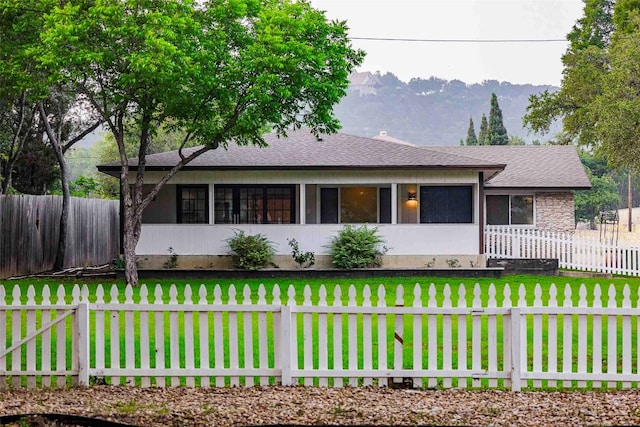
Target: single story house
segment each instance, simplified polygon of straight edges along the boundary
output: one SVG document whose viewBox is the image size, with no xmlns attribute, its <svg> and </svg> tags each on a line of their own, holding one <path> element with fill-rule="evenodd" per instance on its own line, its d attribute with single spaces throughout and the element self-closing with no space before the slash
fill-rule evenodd
<svg viewBox="0 0 640 427">
<path fill-rule="evenodd" d="M 496 224 L 564 230 L 573 227 L 573 190 L 591 187 L 574 147 L 551 146 L 497 147 L 449 147 L 415 146 L 410 144 L 338 133 L 317 138 L 305 130 L 291 131 L 286 139 L 269 134 L 265 137 L 268 147 L 229 145 L 228 149 L 213 150 L 192 161 L 163 188 L 144 213 L 142 233 L 136 251 L 143 266 L 156 269 L 168 258 L 170 248 L 179 255 L 178 266 L 192 268 L 230 268 L 227 241 L 239 229 L 248 234 L 263 234 L 276 245 L 275 263 L 283 268 L 294 267 L 288 239 L 296 239 L 302 251 L 315 252 L 317 268 L 331 267 L 327 244 L 347 224 L 364 224 L 377 228 L 388 249 L 382 263 L 387 267 L 447 266 L 447 261 L 456 260 L 463 266 L 485 266 L 483 239 L 485 225 Z M 178 159 L 177 151 L 148 155 L 145 180 L 149 185 L 158 181 Z M 120 167 L 118 163 L 97 166 L 101 172 L 118 177 Z M 135 170 L 136 162 L 133 158 L 130 169 Z"/>
</svg>

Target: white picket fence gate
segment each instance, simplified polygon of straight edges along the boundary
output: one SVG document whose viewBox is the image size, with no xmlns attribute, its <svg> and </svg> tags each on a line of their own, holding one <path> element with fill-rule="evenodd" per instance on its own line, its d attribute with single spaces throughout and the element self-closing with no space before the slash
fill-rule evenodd
<svg viewBox="0 0 640 427">
<path fill-rule="evenodd" d="M 634 276 L 640 276 L 640 241 L 635 245 L 602 242 L 596 237 L 579 236 L 572 233 L 550 232 L 526 228 L 494 226 L 486 226 L 485 231 L 485 254 L 491 258 L 552 258 L 559 259 L 559 268 Z"/>
<path fill-rule="evenodd" d="M 399 285 L 388 299 L 386 287 L 379 285 L 374 296 L 368 284 L 360 289 L 336 285 L 330 294 L 323 284 L 314 295 L 308 285 L 303 289 L 302 304 L 296 304 L 296 290 L 290 286 L 284 303 L 278 285 L 273 286 L 267 301 L 267 288 L 244 286 L 240 302 L 232 284 L 224 296 L 220 287 L 199 286 L 197 302 L 188 284 L 180 294 L 175 286 L 170 286 L 167 304 L 164 288 L 156 286 L 150 302 L 149 287 L 127 288 L 124 297 L 114 285 L 106 302 L 104 289 L 100 284 L 90 297 L 88 287 L 75 285 L 70 299 L 60 285 L 54 303 L 47 285 L 38 296 L 31 285 L 25 299 L 17 285 L 9 297 L 0 285 L 0 387 L 57 387 L 103 383 L 149 386 L 246 386 L 276 384 L 299 384 L 336 387 L 364 385 L 390 386 L 398 382 L 412 382 L 414 387 L 509 387 L 516 391 L 524 387 L 637 387 L 640 380 L 640 300 L 627 284 L 621 291 L 610 285 L 605 303 L 598 284 L 589 293 L 583 284 L 576 296 L 567 284 L 560 299 L 555 284 L 544 295 L 540 286 L 519 285 L 517 297 L 506 284 L 499 290 L 493 284 L 483 290 L 477 283 L 468 296 L 466 285 L 437 287 L 416 285 L 408 287 L 409 297 L 405 297 L 405 286 Z"/>
</svg>

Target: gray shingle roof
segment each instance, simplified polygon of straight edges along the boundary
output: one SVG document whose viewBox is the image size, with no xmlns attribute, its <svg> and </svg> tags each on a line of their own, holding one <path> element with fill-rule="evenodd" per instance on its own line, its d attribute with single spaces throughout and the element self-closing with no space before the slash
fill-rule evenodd
<svg viewBox="0 0 640 427">
<path fill-rule="evenodd" d="M 486 188 L 529 188 L 570 190 L 590 188 L 590 183 L 574 146 L 418 146 L 381 139 L 368 138 L 341 133 L 324 135 L 320 141 L 306 130 L 290 131 L 287 138 L 278 138 L 274 133 L 265 136 L 268 147 L 229 145 L 227 150 L 220 148 L 205 153 L 187 165 L 185 169 L 210 170 L 233 169 L 334 169 L 338 168 L 363 169 L 388 169 L 393 168 L 418 169 L 471 169 L 485 172 L 485 177 L 490 178 L 486 184 Z M 147 170 L 168 169 L 179 161 L 177 150 L 147 156 Z M 98 170 L 115 175 L 120 168 L 119 162 L 98 166 Z M 136 158 L 129 161 L 134 170 L 137 163 Z M 185 155 L 195 149 L 185 149 Z"/>
<path fill-rule="evenodd" d="M 579 158 L 575 147 L 571 146 L 532 145 L 524 146 L 466 146 L 444 147 L 429 147 L 430 150 L 451 154 L 463 154 L 467 156 L 507 164 L 505 170 L 490 179 L 485 186 L 489 188 L 530 188 L 587 189 L 591 187 L 589 179 Z"/>
<path fill-rule="evenodd" d="M 324 135 L 320 141 L 306 130 L 288 132 L 288 138 L 279 138 L 274 134 L 266 135 L 267 147 L 229 145 L 227 150 L 221 148 L 204 153 L 187 165 L 184 169 L 235 169 L 239 168 L 270 169 L 275 168 L 280 169 L 355 168 L 446 168 L 487 170 L 492 173 L 503 169 L 503 164 L 489 160 L 469 158 L 459 153 L 450 153 L 387 141 L 378 140 L 341 133 L 330 135 Z M 147 169 L 164 168 L 175 165 L 179 160 L 177 150 L 146 156 Z M 119 169 L 119 163 L 98 166 L 101 171 Z M 130 163 L 134 168 L 138 161 L 133 158 Z M 196 148 L 183 151 L 186 155 Z"/>
</svg>

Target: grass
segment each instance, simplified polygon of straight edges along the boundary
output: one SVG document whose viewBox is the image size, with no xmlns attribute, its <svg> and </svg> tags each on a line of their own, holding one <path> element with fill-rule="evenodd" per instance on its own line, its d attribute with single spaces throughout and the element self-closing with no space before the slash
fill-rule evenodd
<svg viewBox="0 0 640 427">
<path fill-rule="evenodd" d="M 486 305 L 489 285 L 494 284 L 498 306 L 502 306 L 502 295 L 507 283 L 511 286 L 511 303 L 517 305 L 520 282 L 525 286 L 527 304 L 532 305 L 535 285 L 539 284 L 542 290 L 542 301 L 546 305 L 551 284 L 557 284 L 558 305 L 562 306 L 564 298 L 564 288 L 567 283 L 572 291 L 573 303 L 576 304 L 580 286 L 584 284 L 589 291 L 587 301 L 590 306 L 593 298 L 591 290 L 597 283 L 602 286 L 603 306 L 607 305 L 609 284 L 615 288 L 618 306 L 622 300 L 622 290 L 626 283 L 631 287 L 631 299 L 633 308 L 637 306 L 639 280 L 626 278 L 603 279 L 585 279 L 527 276 L 512 276 L 501 279 L 435 278 L 376 278 L 341 281 L 340 286 L 353 284 L 358 290 L 356 300 L 358 305 L 362 304 L 362 289 L 366 283 L 372 286 L 372 305 L 377 305 L 377 290 L 379 285 L 385 286 L 386 294 L 386 305 L 393 306 L 396 301 L 396 287 L 400 284 L 405 285 L 404 306 L 414 305 L 413 285 L 419 282 L 422 286 L 421 303 L 427 305 L 429 298 L 429 285 L 434 284 L 438 306 L 442 303 L 442 290 L 448 282 L 451 286 L 453 305 L 457 305 L 459 283 L 465 283 L 467 305 L 471 306 L 474 298 L 473 287 L 477 282 L 482 291 L 482 303 Z M 264 284 L 267 289 L 267 302 L 271 302 L 270 291 L 275 283 L 279 283 L 281 288 L 281 299 L 286 302 L 288 285 L 294 286 L 297 305 L 302 304 L 305 285 L 309 285 L 313 296 L 311 302 L 317 304 L 318 291 L 323 284 L 327 288 L 328 305 L 333 304 L 333 293 L 336 283 L 316 280 L 283 279 L 279 280 L 265 279 L 243 281 L 219 280 L 206 282 L 209 303 L 213 298 L 213 287 L 217 284 L 221 287 L 223 303 L 228 301 L 227 293 L 232 284 L 236 287 L 238 303 L 242 303 L 245 284 L 249 286 L 251 301 L 257 301 L 259 284 Z M 140 367 L 140 312 L 133 315 L 133 326 L 121 312 L 116 317 L 105 315 L 105 329 L 110 330 L 111 322 L 118 322 L 117 327 L 120 331 L 120 362 L 123 367 L 127 355 L 123 352 L 127 333 L 136 335 L 135 364 Z M 185 349 L 185 320 L 186 312 L 173 317 L 166 313 L 161 316 L 166 333 L 164 363 L 166 367 L 171 365 L 170 349 L 173 343 L 168 332 L 173 323 L 180 331 L 177 345 L 183 368 Z M 149 300 L 153 301 L 155 286 L 159 283 L 163 291 L 162 301 L 167 304 L 170 299 L 168 288 L 174 283 L 178 291 L 177 300 L 182 303 L 187 282 L 192 284 L 192 302 L 197 303 L 199 299 L 198 292 L 201 281 L 158 280 L 145 280 L 149 287 Z M 402 358 L 404 367 L 412 366 L 413 327 L 415 316 L 405 315 L 402 320 L 405 344 Z M 12 294 L 14 284 L 19 286 L 23 297 L 21 302 L 26 302 L 27 289 L 32 284 L 37 290 L 52 281 L 39 279 L 5 282 L 8 294 Z M 231 316 L 226 313 L 222 316 L 223 336 L 225 341 L 224 366 L 230 366 L 229 325 Z M 359 369 L 363 367 L 363 315 L 356 315 L 358 362 Z M 195 367 L 200 367 L 198 334 L 201 327 L 200 320 L 195 314 L 192 328 L 194 338 Z M 245 322 L 250 321 L 255 332 L 260 320 L 256 314 L 250 317 L 244 317 L 238 321 L 238 340 L 242 343 Z M 343 361 L 348 360 L 349 337 L 348 332 L 349 316 L 345 315 L 341 317 L 343 324 Z M 485 339 L 482 343 L 482 368 L 487 369 L 487 342 L 488 320 L 486 316 L 481 318 L 482 329 Z M 573 317 L 572 324 L 574 371 L 577 363 L 575 358 L 579 333 L 577 316 Z M 457 334 L 457 319 L 454 315 L 452 322 L 454 341 L 452 348 L 452 366 L 457 366 L 458 349 L 455 342 Z M 393 362 L 393 331 L 390 327 L 386 339 L 389 363 Z M 155 348 L 154 327 L 160 317 L 150 316 L 150 349 Z M 98 281 L 86 281 L 91 301 L 95 301 Z M 210 336 L 214 334 L 216 322 L 213 315 L 205 318 Z M 111 366 L 110 353 L 111 342 L 107 339 L 105 343 L 105 367 Z M 437 367 L 443 367 L 443 342 L 439 337 Z M 330 315 L 326 317 L 329 330 L 329 344 L 333 339 L 332 326 L 337 317 Z M 63 283 L 67 302 L 71 302 L 73 283 Z M 316 314 L 310 316 L 312 330 L 317 334 L 320 317 Z M 498 316 L 498 355 L 502 353 L 501 340 L 502 318 Z M 274 343 L 271 337 L 269 343 L 269 366 L 274 366 Z M 312 355 L 314 368 L 318 368 L 318 344 L 315 339 Z M 429 336 L 425 326 L 421 340 L 423 350 L 428 350 Z M 299 343 L 303 341 L 303 320 L 300 315 L 297 325 Z M 244 366 L 244 345 L 237 347 L 239 366 Z M 528 334 L 529 348 L 533 346 L 533 322 L 528 322 Z M 124 302 L 124 283 L 116 283 L 120 302 Z M 637 323 L 632 324 L 633 348 L 637 348 L 636 338 L 638 334 Z M 266 317 L 270 337 L 274 328 L 273 317 L 270 313 Z M 438 332 L 442 330 L 444 320 L 443 316 L 434 316 Z M 591 345 L 593 318 L 589 317 L 587 334 Z M 558 367 L 562 367 L 562 342 L 558 342 Z M 328 346 L 329 367 L 336 356 L 332 346 Z M 209 340 L 210 359 L 214 358 L 215 347 L 214 340 Z M 10 342 L 11 315 L 7 320 L 7 346 Z M 349 299 L 348 291 L 343 287 L 342 302 L 345 306 Z M 372 316 L 371 321 L 375 332 L 381 316 Z M 38 366 L 40 366 L 41 338 L 36 345 Z M 111 284 L 104 288 L 106 301 L 110 302 Z M 378 338 L 374 332 L 372 353 L 377 353 Z M 139 302 L 140 296 L 138 287 L 133 293 L 133 302 Z M 428 351 L 423 351 L 422 363 L 424 367 L 427 363 Z M 467 320 L 467 336 L 471 337 L 471 319 Z M 149 353 L 151 367 L 155 366 L 155 353 Z M 385 317 L 388 325 L 393 325 L 394 317 L 390 315 Z M 606 352 L 603 351 L 603 371 L 606 371 Z M 543 357 L 545 369 L 548 363 L 545 347 Z M 22 367 L 26 368 L 25 352 L 22 352 Z M 26 314 L 21 314 L 21 323 L 24 330 Z M 633 353 L 633 365 L 635 370 L 638 354 Z M 254 335 L 253 344 L 254 350 L 258 345 L 258 338 Z M 562 328 L 562 316 L 558 317 L 558 330 Z M 607 321 L 603 319 L 603 334 L 607 329 Z M 547 330 L 545 326 L 542 338 L 545 344 Z M 95 366 L 95 351 L 92 351 L 92 366 Z M 258 356 L 255 352 L 253 356 L 254 363 L 259 363 Z M 502 369 L 502 359 L 498 357 L 498 369 Z M 543 325 L 547 325 L 548 317 L 542 316 Z M 434 386 L 434 381 L 428 381 L 423 386 Z M 57 354 L 54 347 L 51 351 L 54 361 Z M 50 290 L 55 296 L 58 284 Z M 39 290 L 35 298 L 38 303 L 41 298 Z M 590 344 L 588 358 L 592 359 L 592 349 Z M 303 352 L 299 351 L 301 364 L 304 360 Z M 485 387 L 489 383 L 484 380 L 478 384 Z M 442 385 L 444 380 L 438 379 L 435 385 Z M 533 363 L 530 349 L 529 368 Z M 618 349 L 622 339 L 618 333 Z M 471 348 L 469 343 L 467 351 L 470 358 Z M 225 382 L 230 385 L 231 379 L 226 377 Z M 9 296 L 6 301 L 10 304 L 13 298 Z M 71 329 L 70 319 L 66 326 Z M 179 383 L 186 384 L 183 377 Z M 372 367 L 377 368 L 375 359 Z M 603 345 L 607 342 L 604 334 Z M 91 319 L 95 322 L 95 312 Z M 617 326 L 622 322 L 616 319 Z M 477 385 L 469 381 L 468 385 Z M 37 313 L 38 320 L 42 313 Z"/>
</svg>

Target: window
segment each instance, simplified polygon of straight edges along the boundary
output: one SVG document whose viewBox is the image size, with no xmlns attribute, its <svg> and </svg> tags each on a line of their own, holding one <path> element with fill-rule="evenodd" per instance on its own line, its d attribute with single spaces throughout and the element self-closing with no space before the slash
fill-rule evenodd
<svg viewBox="0 0 640 427">
<path fill-rule="evenodd" d="M 532 195 L 486 195 L 487 225 L 532 225 L 534 216 L 533 212 L 534 198 Z"/>
<path fill-rule="evenodd" d="M 346 186 L 337 188 L 321 188 L 320 193 L 320 223 L 389 223 L 391 222 L 391 193 L 390 188 L 368 187 L 358 187 Z"/>
<path fill-rule="evenodd" d="M 249 185 L 234 185 L 230 186 L 215 186 L 214 223 L 227 224 L 244 224 L 281 223 L 288 224 L 295 223 L 295 186 Z"/>
<path fill-rule="evenodd" d="M 473 195 L 472 186 L 422 186 L 420 189 L 420 223 L 473 223 Z"/>
<path fill-rule="evenodd" d="M 177 223 L 188 223 L 205 224 L 209 222 L 208 185 L 179 185 L 177 188 Z"/>
</svg>

